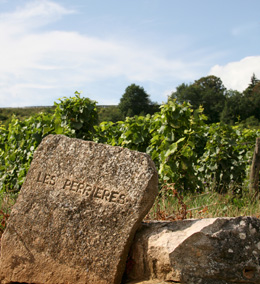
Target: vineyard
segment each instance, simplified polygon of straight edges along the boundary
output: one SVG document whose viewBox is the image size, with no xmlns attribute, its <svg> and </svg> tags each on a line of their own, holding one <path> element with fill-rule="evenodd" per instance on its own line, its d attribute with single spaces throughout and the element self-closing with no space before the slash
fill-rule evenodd
<svg viewBox="0 0 260 284">
<path fill-rule="evenodd" d="M 35 151 L 44 137 L 50 134 L 60 134 L 101 143 L 124 147 L 149 154 L 157 167 L 159 175 L 160 189 L 167 184 L 174 185 L 174 190 L 181 194 L 201 194 L 209 189 L 214 192 L 224 194 L 231 191 L 236 197 L 248 191 L 248 179 L 256 138 L 260 136 L 260 131 L 256 129 L 246 129 L 238 125 L 232 126 L 220 123 L 206 124 L 206 118 L 201 107 L 194 111 L 188 103 L 177 104 L 175 100 L 170 100 L 160 107 L 160 111 L 152 115 L 128 117 L 123 121 L 113 122 L 105 121 L 98 124 L 98 119 L 96 103 L 87 98 L 80 97 L 77 92 L 74 97 L 60 99 L 59 103 L 55 103 L 55 113 L 42 113 L 34 115 L 24 120 L 20 120 L 14 116 L 8 126 L 1 126 L 0 131 L 0 188 L 2 193 L 15 193 L 19 192 L 24 181 Z"/>
</svg>

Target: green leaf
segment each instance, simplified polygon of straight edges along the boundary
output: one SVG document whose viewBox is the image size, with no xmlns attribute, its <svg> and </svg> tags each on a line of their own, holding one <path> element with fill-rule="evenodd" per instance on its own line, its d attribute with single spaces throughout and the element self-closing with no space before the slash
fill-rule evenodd
<svg viewBox="0 0 260 284">
<path fill-rule="evenodd" d="M 188 146 L 187 146 L 183 148 L 181 152 L 183 156 L 188 158 L 191 157 L 192 157 L 193 153 L 192 149 Z"/>
<path fill-rule="evenodd" d="M 168 157 L 176 152 L 178 148 L 178 146 L 177 142 L 175 143 L 174 143 L 170 145 L 168 150 L 166 151 L 165 156 L 166 157 Z"/>
<path fill-rule="evenodd" d="M 72 122 L 71 124 L 74 129 L 78 130 L 82 128 L 83 124 L 84 123 L 78 122 Z"/>
<path fill-rule="evenodd" d="M 55 124 L 55 133 L 58 134 L 63 134 L 63 127 L 62 129 L 61 125 L 57 124 Z"/>
</svg>

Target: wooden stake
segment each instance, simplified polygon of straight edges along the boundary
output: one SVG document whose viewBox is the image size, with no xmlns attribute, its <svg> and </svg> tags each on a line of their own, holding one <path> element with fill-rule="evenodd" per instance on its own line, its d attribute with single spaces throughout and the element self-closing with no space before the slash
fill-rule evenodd
<svg viewBox="0 0 260 284">
<path fill-rule="evenodd" d="M 260 138 L 257 138 L 256 141 L 255 151 L 254 152 L 253 157 L 250 174 L 250 191 L 252 195 L 255 198 L 259 192 L 259 181 L 260 163 Z"/>
</svg>

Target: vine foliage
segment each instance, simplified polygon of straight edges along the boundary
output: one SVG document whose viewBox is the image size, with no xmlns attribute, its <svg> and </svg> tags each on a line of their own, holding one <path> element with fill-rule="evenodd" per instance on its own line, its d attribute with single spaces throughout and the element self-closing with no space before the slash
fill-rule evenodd
<svg viewBox="0 0 260 284">
<path fill-rule="evenodd" d="M 101 143 L 124 147 L 149 154 L 154 162 L 158 170 L 160 183 L 162 185 L 166 183 L 173 184 L 176 190 L 181 193 L 185 191 L 195 192 L 203 191 L 207 186 L 220 192 L 224 192 L 236 184 L 236 191 L 240 191 L 247 180 L 247 173 L 252 155 L 256 138 L 260 135 L 259 130 L 242 128 L 238 124 L 234 127 L 219 123 L 209 125 L 205 123 L 206 118 L 201 107 L 194 111 L 188 103 L 179 104 L 173 99 L 162 105 L 159 112 L 152 115 L 128 117 L 123 121 L 114 122 L 106 121 L 97 124 L 98 119 L 96 103 L 87 98 L 81 97 L 77 91 L 73 97 L 60 99 L 56 106 L 55 114 L 41 113 L 20 121 L 15 115 L 7 127 L 0 126 L 0 190 L 4 192 L 18 192 L 23 184 L 35 150 L 44 137 L 50 134 L 60 134 Z"/>
</svg>

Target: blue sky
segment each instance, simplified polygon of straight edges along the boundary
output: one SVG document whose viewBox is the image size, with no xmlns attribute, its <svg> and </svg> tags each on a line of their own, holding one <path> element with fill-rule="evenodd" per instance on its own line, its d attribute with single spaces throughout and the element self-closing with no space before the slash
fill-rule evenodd
<svg viewBox="0 0 260 284">
<path fill-rule="evenodd" d="M 227 88 L 242 91 L 248 86 L 253 72 L 260 80 L 260 0 L 123 0 L 62 0 L 0 0 L 0 107 L 7 107 L 53 105 L 59 98 L 73 96 L 75 91 L 82 91 L 82 95 L 96 101 L 100 104 L 118 104 L 127 86 L 134 83 L 144 88 L 149 95 L 152 101 L 160 103 L 167 101 L 167 97 L 180 83 L 191 83 L 204 76 L 213 75 L 220 77 Z"/>
</svg>

